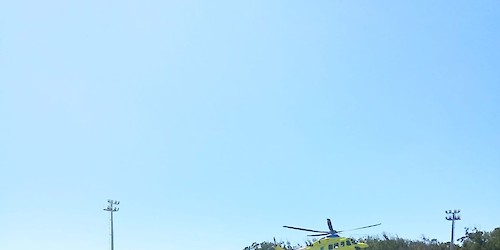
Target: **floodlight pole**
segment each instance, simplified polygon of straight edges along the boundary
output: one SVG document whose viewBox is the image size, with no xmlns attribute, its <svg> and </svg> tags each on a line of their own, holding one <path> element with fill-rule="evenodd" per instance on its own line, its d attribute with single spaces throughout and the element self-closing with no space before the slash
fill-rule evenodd
<svg viewBox="0 0 500 250">
<path fill-rule="evenodd" d="M 111 250 L 114 250 L 114 243 L 113 226 L 113 213 L 119 211 L 119 208 L 115 207 L 112 206 L 115 205 L 119 205 L 120 202 L 109 199 L 108 198 L 108 203 L 109 203 L 108 207 L 102 210 L 110 212 L 111 232 Z"/>
<path fill-rule="evenodd" d="M 450 245 L 450 250 L 453 250 L 454 248 L 454 228 L 455 220 L 459 220 L 461 219 L 459 214 L 460 212 L 460 210 L 449 210 L 444 212 L 447 214 L 450 214 L 450 216 L 446 217 L 446 220 L 451 220 L 452 222 L 451 240 Z"/>
</svg>

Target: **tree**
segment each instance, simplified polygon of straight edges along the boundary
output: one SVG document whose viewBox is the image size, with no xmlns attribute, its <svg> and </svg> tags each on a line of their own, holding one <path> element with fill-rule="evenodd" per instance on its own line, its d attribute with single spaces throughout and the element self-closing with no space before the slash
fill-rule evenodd
<svg viewBox="0 0 500 250">
<path fill-rule="evenodd" d="M 251 244 L 251 245 L 244 248 L 244 250 L 288 250 L 295 249 L 291 246 L 290 242 L 267 242 L 266 241 L 259 243 L 255 242 Z"/>
<path fill-rule="evenodd" d="M 462 250 L 496 250 L 500 249 L 500 228 L 496 228 L 491 232 L 485 232 L 481 231 L 476 228 L 471 229 L 469 228 L 465 228 L 466 232 L 464 236 L 458 239 L 463 243 Z"/>
</svg>

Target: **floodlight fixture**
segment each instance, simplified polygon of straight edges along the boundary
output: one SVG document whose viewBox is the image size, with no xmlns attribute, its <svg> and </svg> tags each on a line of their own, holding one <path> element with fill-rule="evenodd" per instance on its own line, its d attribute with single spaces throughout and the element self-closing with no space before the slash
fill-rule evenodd
<svg viewBox="0 0 500 250">
<path fill-rule="evenodd" d="M 114 225 L 113 218 L 113 213 L 119 211 L 119 208 L 115 207 L 112 206 L 114 205 L 118 205 L 120 201 L 116 201 L 109 199 L 108 198 L 108 202 L 109 204 L 107 208 L 102 210 L 110 212 L 111 233 L 111 250 L 114 250 L 114 240 L 113 223 Z"/>
<path fill-rule="evenodd" d="M 450 250 L 453 250 L 454 246 L 454 230 L 455 220 L 461 220 L 460 215 L 457 213 L 460 213 L 460 210 L 455 209 L 454 211 L 450 210 L 445 213 L 450 214 L 452 215 L 446 217 L 445 216 L 446 220 L 452 221 L 451 239 L 450 244 Z"/>
</svg>

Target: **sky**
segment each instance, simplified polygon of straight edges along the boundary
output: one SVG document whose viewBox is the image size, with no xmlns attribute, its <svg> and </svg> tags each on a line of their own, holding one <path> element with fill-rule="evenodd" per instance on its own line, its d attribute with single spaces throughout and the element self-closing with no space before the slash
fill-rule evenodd
<svg viewBox="0 0 500 250">
<path fill-rule="evenodd" d="M 114 214 L 115 250 L 179 249 L 240 250 L 254 242 L 281 240 L 302 245 L 308 233 L 286 229 L 283 225 L 327 230 L 326 219 L 330 218 L 338 231 L 382 222 L 382 226 L 342 234 L 357 238 L 387 234 L 416 240 L 424 236 L 446 242 L 450 239 L 451 223 L 445 219 L 445 210 L 460 209 L 462 219 L 456 222 L 456 238 L 463 236 L 465 226 L 490 231 L 500 226 L 500 81 L 500 1 L 488 0 L 481 1 L 445 0 L 393 1 L 326 0 L 310 1 L 282 0 L 268 1 L 126 0 L 48 1 L 21 0 L 0 2 L 0 250 L 69 249 L 110 250 L 110 219 L 106 209 L 108 199 L 120 200 L 120 211 Z"/>
</svg>

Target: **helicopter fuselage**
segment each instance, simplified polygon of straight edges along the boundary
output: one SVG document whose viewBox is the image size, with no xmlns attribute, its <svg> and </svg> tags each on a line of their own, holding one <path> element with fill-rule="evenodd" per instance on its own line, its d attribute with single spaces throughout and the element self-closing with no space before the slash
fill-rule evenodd
<svg viewBox="0 0 500 250">
<path fill-rule="evenodd" d="M 322 239 L 321 239 L 314 242 L 310 245 L 299 249 L 302 250 L 354 250 L 367 248 L 368 244 L 362 242 L 358 242 L 353 239 L 344 237 L 327 237 Z M 280 247 L 276 247 L 276 250 L 284 250 Z"/>
<path fill-rule="evenodd" d="M 342 232 L 363 229 L 378 226 L 382 224 L 380 223 L 366 226 L 347 230 L 335 230 L 333 227 L 330 219 L 327 219 L 327 223 L 329 231 L 324 231 L 288 226 L 282 226 L 290 229 L 305 231 L 313 233 L 307 236 L 322 236 L 322 238 L 305 247 L 298 249 L 299 250 L 357 250 L 367 248 L 368 244 L 362 242 L 358 242 L 351 238 L 341 237 L 338 234 Z M 284 250 L 277 247 L 276 250 Z"/>
<path fill-rule="evenodd" d="M 367 248 L 368 244 L 360 242 L 358 242 L 350 238 L 342 237 L 328 237 L 314 242 L 311 246 L 306 247 L 306 249 L 311 250 L 351 250 Z"/>
</svg>

